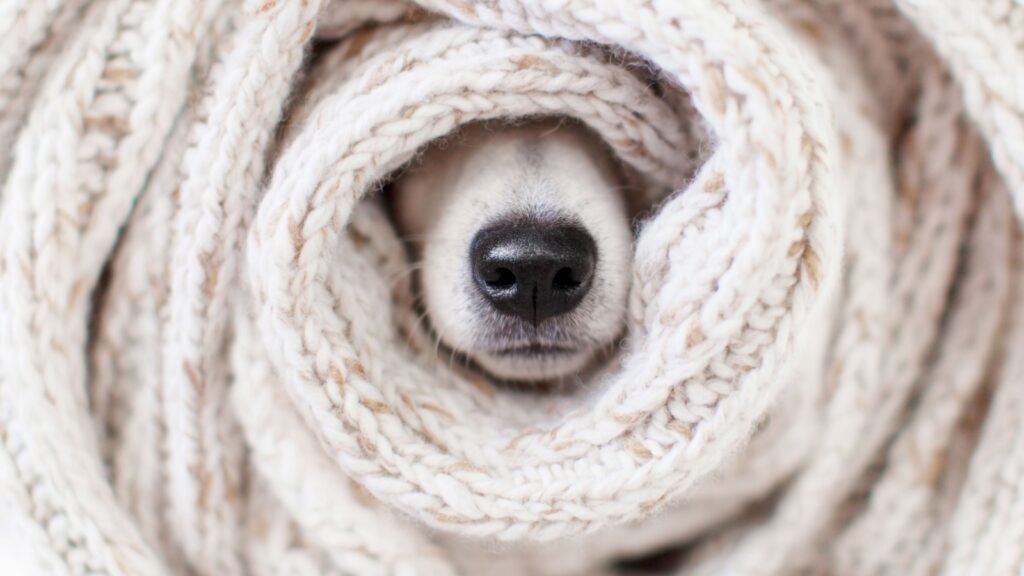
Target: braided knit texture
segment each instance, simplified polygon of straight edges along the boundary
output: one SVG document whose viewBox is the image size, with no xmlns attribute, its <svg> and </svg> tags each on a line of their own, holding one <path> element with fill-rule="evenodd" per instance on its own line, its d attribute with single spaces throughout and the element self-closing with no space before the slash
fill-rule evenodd
<svg viewBox="0 0 1024 576">
<path fill-rule="evenodd" d="M 1004 575 L 1024 572 L 1024 3 L 1008 0 L 0 0 L 0 510 L 0 572 L 7 550 L 21 550 L 38 573 L 134 575 L 612 575 L 668 547 L 687 550 L 665 575 Z M 626 339 L 584 385 L 554 395 L 507 390 L 440 354 L 417 309 L 406 251 L 377 199 L 383 184 L 427 145 L 469 122 L 574 117 L 603 138 L 651 208 L 635 240 Z"/>
</svg>

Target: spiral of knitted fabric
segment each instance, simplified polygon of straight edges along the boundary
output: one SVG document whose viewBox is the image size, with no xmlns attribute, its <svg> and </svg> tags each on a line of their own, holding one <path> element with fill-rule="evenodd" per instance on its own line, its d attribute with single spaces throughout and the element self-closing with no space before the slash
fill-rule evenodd
<svg viewBox="0 0 1024 576">
<path fill-rule="evenodd" d="M 669 550 L 681 551 L 665 574 L 1004 574 L 1024 571 L 1024 283 L 1019 229 L 1024 205 L 1024 6 L 1009 1 L 823 0 L 5 0 L 0 8 L 0 498 L 19 543 L 42 572 L 61 574 L 480 574 L 579 575 L 623 573 Z M 585 383 L 557 395 L 508 390 L 440 355 L 416 305 L 407 252 L 379 202 L 380 191 L 427 146 L 474 122 L 514 122 L 562 116 L 583 123 L 609 147 L 648 210 L 635 239 L 626 338 Z"/>
</svg>

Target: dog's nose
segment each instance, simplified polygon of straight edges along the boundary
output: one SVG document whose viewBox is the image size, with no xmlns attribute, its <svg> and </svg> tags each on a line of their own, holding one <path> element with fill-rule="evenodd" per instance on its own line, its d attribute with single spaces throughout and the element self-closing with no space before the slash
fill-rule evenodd
<svg viewBox="0 0 1024 576">
<path fill-rule="evenodd" d="M 536 325 L 548 318 L 569 312 L 578 305 L 591 287 L 597 256 L 595 241 L 587 231 L 575 224 L 551 223 L 510 223 L 492 226 L 478 232 L 471 243 L 470 254 L 472 271 L 477 287 L 486 299 L 499 311 L 522 318 Z"/>
</svg>

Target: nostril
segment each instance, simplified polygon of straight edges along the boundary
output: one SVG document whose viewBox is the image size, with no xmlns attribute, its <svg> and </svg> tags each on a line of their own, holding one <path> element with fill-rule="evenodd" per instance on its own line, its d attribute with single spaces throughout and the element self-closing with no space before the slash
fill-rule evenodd
<svg viewBox="0 0 1024 576">
<path fill-rule="evenodd" d="M 505 267 L 500 267 L 493 270 L 489 278 L 485 278 L 485 282 L 489 287 L 497 289 L 506 289 L 515 286 L 516 282 L 516 277 L 512 270 Z"/>
<path fill-rule="evenodd" d="M 552 281 L 552 288 L 556 290 L 565 291 L 569 291 L 577 288 L 582 285 L 582 281 L 578 279 L 575 271 L 571 268 L 567 267 L 563 267 L 557 271 Z"/>
</svg>

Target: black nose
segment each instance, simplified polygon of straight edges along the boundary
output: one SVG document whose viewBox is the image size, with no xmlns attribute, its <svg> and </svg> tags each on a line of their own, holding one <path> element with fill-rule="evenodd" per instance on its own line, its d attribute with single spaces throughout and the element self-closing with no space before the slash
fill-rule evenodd
<svg viewBox="0 0 1024 576">
<path fill-rule="evenodd" d="M 594 239 L 581 227 L 575 224 L 553 223 L 508 223 L 493 226 L 480 231 L 473 239 L 470 250 L 471 265 L 475 282 L 483 296 L 499 311 L 522 318 L 536 325 L 548 318 L 569 312 L 578 305 L 591 287 L 597 255 Z"/>
</svg>

